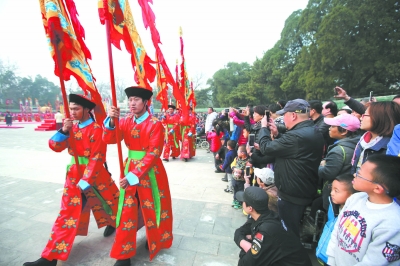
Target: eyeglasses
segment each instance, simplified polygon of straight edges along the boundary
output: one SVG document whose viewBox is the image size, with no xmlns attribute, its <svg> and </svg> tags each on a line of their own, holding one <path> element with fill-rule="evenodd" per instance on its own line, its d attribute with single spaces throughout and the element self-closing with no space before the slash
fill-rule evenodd
<svg viewBox="0 0 400 266">
<path fill-rule="evenodd" d="M 389 194 L 389 190 L 385 188 L 386 187 L 381 184 L 365 178 L 360 175 L 359 176 L 359 171 L 356 172 L 356 177 L 366 181 L 370 182 L 374 184 L 380 185 L 384 190 L 386 194 Z"/>
<path fill-rule="evenodd" d="M 370 117 L 370 115 L 364 114 L 363 113 L 361 117 L 364 118 L 365 116 Z"/>
</svg>

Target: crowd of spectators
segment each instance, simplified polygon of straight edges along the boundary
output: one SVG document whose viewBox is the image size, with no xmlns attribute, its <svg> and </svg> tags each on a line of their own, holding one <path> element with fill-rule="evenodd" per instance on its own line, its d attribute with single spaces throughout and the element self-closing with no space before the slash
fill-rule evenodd
<svg viewBox="0 0 400 266">
<path fill-rule="evenodd" d="M 362 178 L 366 183 L 381 187 L 387 197 L 396 199 L 400 194 L 400 181 L 386 183 L 384 173 L 373 175 L 373 180 L 364 178 L 358 174 L 363 169 L 367 169 L 366 162 L 370 162 L 378 168 L 382 159 L 375 159 L 373 155 L 400 156 L 400 95 L 395 96 L 393 101 L 377 102 L 371 99 L 358 101 L 348 96 L 344 89 L 336 87 L 336 99 L 343 99 L 345 106 L 340 109 L 334 101 L 322 102 L 318 100 L 293 99 L 287 102 L 281 101 L 267 105 L 249 105 L 244 108 L 232 107 L 218 114 L 210 106 L 205 123 L 205 132 L 211 144 L 210 149 L 214 156 L 215 173 L 225 173 L 221 180 L 229 183 L 224 192 L 232 193 L 232 207 L 241 210 L 246 214 L 244 207 L 249 208 L 248 202 L 242 203 L 236 195 L 252 186 L 261 187 L 269 196 L 268 209 L 277 212 L 286 229 L 293 232 L 300 241 L 309 241 L 309 236 L 322 232 L 315 220 L 315 214 L 319 210 L 330 214 L 329 230 L 333 230 L 334 225 L 339 212 L 332 212 L 332 204 L 337 211 L 345 207 L 347 199 L 354 193 L 360 191 L 370 194 L 379 193 L 377 189 L 370 193 L 362 185 L 358 185 L 359 189 L 352 187 L 352 179 Z M 364 254 L 353 255 L 361 262 Z M 369 242 L 380 236 L 368 236 Z M 346 196 L 340 197 L 338 191 L 342 191 Z M 400 214 L 400 206 L 394 203 L 396 207 Z M 327 256 L 321 261 L 327 264 Z M 389 256 L 384 255 L 389 262 Z M 400 244 L 396 242 L 398 250 Z M 389 237 L 387 241 L 394 239 Z"/>
</svg>

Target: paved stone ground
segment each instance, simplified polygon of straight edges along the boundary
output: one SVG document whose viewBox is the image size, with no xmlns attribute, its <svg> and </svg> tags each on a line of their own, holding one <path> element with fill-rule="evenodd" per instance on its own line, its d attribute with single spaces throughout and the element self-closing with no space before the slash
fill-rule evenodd
<svg viewBox="0 0 400 266">
<path fill-rule="evenodd" d="M 47 141 L 55 132 L 34 132 L 35 124 L 24 124 L 22 129 L 0 129 L 0 266 L 22 265 L 26 261 L 36 260 L 47 242 L 52 225 L 58 213 L 61 195 L 63 189 L 65 165 L 70 161 L 66 152 L 54 153 L 48 147 Z M 222 192 L 227 184 L 219 179 L 224 176 L 213 172 L 212 155 L 199 149 L 197 156 L 188 163 L 178 160 L 171 160 L 165 165 L 169 178 L 171 193 L 173 200 L 174 226 L 174 239 L 172 248 L 161 251 L 150 263 L 147 252 L 144 248 L 145 238 L 145 229 L 139 230 L 137 255 L 132 259 L 132 265 L 201 265 L 220 266 L 237 265 L 239 249 L 232 240 L 235 229 L 245 222 L 245 215 L 230 206 L 232 195 Z M 59 261 L 57 266 L 93 266 L 113 265 L 116 260 L 109 258 L 109 253 L 114 237 L 103 238 L 103 229 L 98 229 L 93 219 L 91 220 L 88 237 L 76 237 L 68 262 Z M 110 171 L 118 177 L 118 161 L 116 145 L 108 147 L 107 159 Z M 313 265 L 318 265 L 314 260 Z"/>
</svg>

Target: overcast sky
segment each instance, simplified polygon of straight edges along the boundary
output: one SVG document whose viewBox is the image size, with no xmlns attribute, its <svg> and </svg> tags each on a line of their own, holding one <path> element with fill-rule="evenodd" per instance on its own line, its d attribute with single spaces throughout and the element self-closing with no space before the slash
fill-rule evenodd
<svg viewBox="0 0 400 266">
<path fill-rule="evenodd" d="M 229 62 L 247 62 L 251 64 L 260 57 L 278 41 L 286 19 L 294 10 L 303 9 L 307 6 L 307 0 L 153 0 L 153 7 L 156 17 L 156 24 L 161 36 L 162 44 L 161 48 L 174 77 L 175 69 L 175 61 L 180 58 L 179 27 L 182 26 L 185 49 L 185 56 L 189 78 L 202 75 L 204 83 L 218 70 L 222 68 Z M 54 63 L 49 54 L 40 14 L 39 1 L 35 0 L 0 0 L 0 59 L 17 65 L 19 76 L 34 76 L 39 74 L 48 78 L 54 82 L 58 83 L 58 79 L 53 75 Z M 89 63 L 98 82 L 109 82 L 108 58 L 106 44 L 105 27 L 99 23 L 97 7 L 97 0 L 75 0 L 80 20 L 86 32 L 86 43 L 92 54 L 92 58 Z M 134 85 L 133 72 L 130 62 L 129 55 L 123 47 L 123 51 L 113 49 L 115 75 L 130 85 Z M 144 29 L 140 7 L 136 0 L 130 0 L 131 7 L 135 22 L 147 52 L 154 60 L 154 50 L 150 37 L 150 32 Z"/>
</svg>

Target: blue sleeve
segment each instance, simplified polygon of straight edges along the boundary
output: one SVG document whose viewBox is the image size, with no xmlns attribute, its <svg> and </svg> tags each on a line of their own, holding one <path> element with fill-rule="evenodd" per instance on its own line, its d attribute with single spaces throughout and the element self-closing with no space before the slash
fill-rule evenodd
<svg viewBox="0 0 400 266">
<path fill-rule="evenodd" d="M 107 117 L 104 121 L 103 123 L 106 129 L 110 130 L 114 130 L 116 128 L 114 127 L 115 128 L 110 127 L 110 118 L 108 115 Z"/>
<path fill-rule="evenodd" d="M 222 165 L 222 170 L 224 170 L 228 167 L 229 167 L 233 160 L 233 152 L 231 151 L 230 150 L 227 154 L 226 158 L 225 158 L 223 166 Z"/>
<path fill-rule="evenodd" d="M 51 138 L 51 140 L 55 141 L 56 142 L 62 142 L 69 138 L 69 134 L 67 134 L 67 135 L 60 132 L 61 130 L 61 129 L 55 133 Z"/>
<path fill-rule="evenodd" d="M 81 179 L 78 183 L 79 186 L 83 191 L 89 188 L 90 188 L 90 184 L 84 180 Z"/>
<path fill-rule="evenodd" d="M 138 178 L 134 173 L 130 172 L 125 176 L 128 182 L 131 186 L 136 185 L 139 183 L 139 179 Z"/>
</svg>

